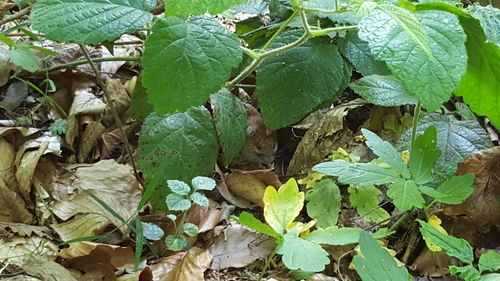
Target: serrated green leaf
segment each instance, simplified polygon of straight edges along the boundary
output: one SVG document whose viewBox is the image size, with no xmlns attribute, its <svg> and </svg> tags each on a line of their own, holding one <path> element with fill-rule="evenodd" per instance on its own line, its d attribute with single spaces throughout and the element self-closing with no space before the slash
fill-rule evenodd
<svg viewBox="0 0 500 281">
<path fill-rule="evenodd" d="M 269 4 L 267 0 L 248 0 L 243 3 L 238 5 L 233 6 L 229 9 L 234 13 L 255 14 L 265 14 L 267 11 Z"/>
<path fill-rule="evenodd" d="M 349 200 L 354 208 L 356 208 L 357 213 L 363 218 L 368 221 L 379 223 L 386 221 L 390 216 L 388 212 L 379 206 L 380 203 L 378 197 L 383 194 L 380 190 L 373 186 L 358 187 L 356 186 L 351 186 L 348 188 L 349 196 Z"/>
<path fill-rule="evenodd" d="M 190 14 L 195 15 L 199 15 L 203 14 L 207 12 L 214 15 L 228 10 L 231 6 L 243 3 L 247 0 L 164 0 L 165 4 L 165 16 L 171 16 L 176 15 L 185 16 Z"/>
<path fill-rule="evenodd" d="M 300 47 L 266 58 L 257 70 L 257 90 L 259 94 L 259 102 L 266 125 L 273 130 L 295 123 L 326 102 L 332 102 L 339 97 L 340 93 L 345 87 L 351 72 L 343 61 L 336 46 L 332 45 L 326 37 L 310 39 Z M 296 40 L 302 35 L 302 31 L 289 31 L 281 34 L 269 47 L 277 48 Z"/>
<path fill-rule="evenodd" d="M 203 207 L 208 207 L 209 203 L 209 202 L 208 198 L 204 195 L 198 192 L 195 192 L 191 194 L 190 199 L 196 204 Z"/>
<path fill-rule="evenodd" d="M 189 194 L 190 190 L 191 190 L 190 186 L 185 183 L 185 182 L 177 180 L 167 180 L 167 184 L 169 189 L 174 193 L 181 195 L 185 195 Z"/>
<path fill-rule="evenodd" d="M 191 182 L 194 189 L 195 190 L 213 190 L 216 186 L 216 182 L 212 178 L 199 176 L 194 178 L 193 178 Z"/>
<path fill-rule="evenodd" d="M 380 1 L 376 0 L 377 1 L 369 0 L 349 0 L 349 3 L 352 8 L 354 12 L 354 16 L 359 17 L 363 17 L 369 15 L 377 6 L 383 2 L 384 1 Z"/>
<path fill-rule="evenodd" d="M 454 92 L 455 94 L 463 96 L 464 100 L 476 114 L 486 116 L 496 124 L 500 124 L 500 95 L 497 94 L 500 87 L 500 80 L 497 78 L 500 77 L 500 47 L 491 43 L 485 43 L 486 37 L 477 20 L 463 17 L 461 17 L 460 21 L 467 35 L 467 41 L 466 43 L 468 59 L 467 71 L 460 82 L 460 88 Z"/>
<path fill-rule="evenodd" d="M 409 274 L 405 267 L 398 267 L 393 257 L 389 254 L 387 250 L 381 248 L 373 238 L 368 233 L 363 231 L 360 236 L 360 247 L 363 257 L 359 256 L 354 256 L 354 262 L 357 272 L 363 281 L 408 281 L 413 279 Z"/>
<path fill-rule="evenodd" d="M 143 236 L 147 238 L 148 240 L 157 241 L 161 239 L 164 235 L 164 231 L 158 225 L 151 223 L 146 222 L 142 222 L 143 234 Z"/>
<path fill-rule="evenodd" d="M 213 111 L 213 116 L 223 154 L 223 162 L 227 165 L 236 157 L 245 144 L 247 127 L 247 113 L 244 104 L 226 89 L 223 89 L 216 94 L 211 95 L 211 103 Z"/>
<path fill-rule="evenodd" d="M 177 17 L 170 17 L 156 21 L 152 29 L 152 35 L 148 37 L 145 44 L 146 48 L 143 57 L 143 85 L 148 91 L 148 97 L 158 113 L 168 113 L 178 111 L 184 111 L 192 106 L 199 106 L 208 100 L 209 95 L 219 91 L 228 78 L 233 68 L 238 66 L 242 58 L 242 52 L 238 38 L 227 29 L 211 18 L 205 17 L 193 17 L 187 22 Z"/>
<path fill-rule="evenodd" d="M 475 3 L 468 7 L 469 12 L 474 18 L 478 19 L 486 37 L 486 43 L 491 43 L 500 46 L 500 9 L 494 7 L 490 5 L 483 7 L 479 3 Z"/>
<path fill-rule="evenodd" d="M 432 171 L 434 165 L 440 156 L 442 152 L 438 149 L 436 149 L 437 143 L 437 136 L 436 127 L 430 125 L 423 133 L 416 138 L 411 149 L 410 153 L 409 168 L 412 174 L 412 179 L 418 184 L 424 184 L 429 182 L 433 180 Z"/>
<path fill-rule="evenodd" d="M 359 72 L 364 76 L 376 74 L 382 75 L 391 73 L 384 61 L 376 61 L 371 53 L 371 52 L 367 42 L 360 39 L 357 31 L 349 31 L 344 38 L 340 38 L 337 43 L 339 50 L 355 68 L 355 70 Z"/>
<path fill-rule="evenodd" d="M 70 41 L 82 44 L 96 44 L 105 41 L 111 41 L 117 38 L 122 34 L 129 33 L 147 24 L 153 19 L 153 15 L 148 12 L 156 6 L 156 1 L 152 0 L 40 0 L 35 3 L 29 19 L 34 29 L 45 33 L 47 38 L 55 41 L 64 42 Z"/>
<path fill-rule="evenodd" d="M 304 193 L 299 191 L 298 186 L 295 179 L 291 178 L 276 191 L 275 187 L 270 186 L 266 188 L 263 199 L 264 205 L 264 216 L 267 223 L 279 234 L 283 234 L 288 227 L 299 214 L 303 207 L 304 201 Z"/>
<path fill-rule="evenodd" d="M 447 204 L 460 204 L 472 194 L 473 190 L 472 185 L 474 181 L 474 174 L 467 174 L 459 176 L 455 176 L 449 179 L 444 182 L 435 190 L 443 195 L 435 199 L 439 202 Z"/>
<path fill-rule="evenodd" d="M 188 210 L 191 206 L 191 201 L 183 196 L 178 194 L 172 193 L 168 195 L 167 196 L 165 201 L 168 209 L 168 210 L 173 211 L 183 211 Z"/>
<path fill-rule="evenodd" d="M 457 275 L 457 272 L 461 278 L 467 281 L 476 281 L 478 280 L 480 276 L 480 272 L 475 268 L 471 265 L 467 265 L 461 267 L 455 266 L 451 266 L 449 267 L 451 276 L 452 275 Z"/>
<path fill-rule="evenodd" d="M 184 223 L 182 226 L 182 231 L 186 234 L 193 237 L 194 235 L 195 237 L 198 233 L 198 226 L 192 223 Z"/>
<path fill-rule="evenodd" d="M 142 77 L 140 76 L 137 80 L 132 96 L 131 101 L 130 113 L 133 118 L 139 121 L 144 121 L 149 114 L 154 110 L 152 105 L 148 101 L 147 93 L 145 89 L 142 84 Z"/>
<path fill-rule="evenodd" d="M 166 245 L 167 248 L 172 251 L 179 251 L 183 249 L 187 246 L 187 241 L 185 237 L 183 236 L 175 237 L 177 236 L 172 235 L 168 235 L 165 241 Z"/>
<path fill-rule="evenodd" d="M 358 243 L 360 234 L 364 231 L 360 228 L 345 227 L 341 228 L 334 226 L 333 227 L 323 228 L 318 229 L 310 233 L 303 237 L 305 239 L 313 242 L 318 244 L 339 245 L 345 245 L 349 244 Z"/>
<path fill-rule="evenodd" d="M 385 184 L 388 183 L 395 182 L 401 179 L 398 173 L 391 169 L 386 169 L 371 163 L 351 163 L 341 160 L 336 160 L 334 161 L 321 163 L 313 167 L 314 171 L 333 176 L 337 176 L 340 183 L 349 184 L 354 184 L 362 186 Z"/>
<path fill-rule="evenodd" d="M 219 149 L 215 129 L 209 112 L 203 108 L 191 108 L 187 112 L 168 115 L 151 114 L 146 120 L 140 133 L 138 151 L 139 159 L 138 163 L 145 176 L 146 182 L 146 188 L 155 188 L 170 179 L 176 179 L 188 182 L 194 177 L 208 173 L 212 171 L 217 159 Z M 153 201 L 159 206 L 155 198 L 161 198 L 162 190 L 157 190 Z"/>
<path fill-rule="evenodd" d="M 421 208 L 424 206 L 425 201 L 420 192 L 417 185 L 414 181 L 410 180 L 401 180 L 390 185 L 387 191 L 387 195 L 392 199 L 394 204 L 399 210 L 404 211 L 408 211 L 414 207 Z"/>
<path fill-rule="evenodd" d="M 360 95 L 365 100 L 376 105 L 389 107 L 394 106 L 399 106 L 409 104 L 417 104 L 417 97 L 408 91 L 400 80 L 392 75 L 380 76 L 382 75 L 368 75 L 350 84 L 350 88 Z"/>
<path fill-rule="evenodd" d="M 494 272 L 500 270 L 500 254 L 495 252 L 486 252 L 480 256 L 478 264 L 479 269 L 481 272 L 488 271 Z"/>
<path fill-rule="evenodd" d="M 261 222 L 261 221 L 251 214 L 247 212 L 242 212 L 239 217 L 237 217 L 233 216 L 232 219 L 239 223 L 244 225 L 254 230 L 264 234 L 268 235 L 277 239 L 278 239 L 282 236 L 276 232 L 269 226 Z"/>
<path fill-rule="evenodd" d="M 474 259 L 473 251 L 471 246 L 466 240 L 447 235 L 442 233 L 438 230 L 429 224 L 421 220 L 417 219 L 421 226 L 420 231 L 424 238 L 430 242 L 440 247 L 447 255 L 458 258 L 462 261 L 467 263 L 471 263 Z"/>
<path fill-rule="evenodd" d="M 383 140 L 376 134 L 370 131 L 365 129 L 361 129 L 363 135 L 366 139 L 366 145 L 372 150 L 374 154 L 378 156 L 393 169 L 401 174 L 406 179 L 410 177 L 410 172 L 407 167 L 402 158 L 401 154 L 397 151 L 395 147 L 388 142 Z"/>
<path fill-rule="evenodd" d="M 283 255 L 282 260 L 285 266 L 290 269 L 293 270 L 299 269 L 304 271 L 317 272 L 322 271 L 329 262 L 328 253 L 319 245 L 313 242 L 300 238 L 295 230 L 290 232 L 286 233 L 277 248 L 276 253 Z"/>
<path fill-rule="evenodd" d="M 18 47 L 11 49 L 8 51 L 9 57 L 9 59 L 16 65 L 21 67 L 26 70 L 30 72 L 34 72 L 38 70 L 41 62 L 40 58 L 37 57 L 30 48 L 26 47 Z"/>
<path fill-rule="evenodd" d="M 432 126 L 436 127 L 437 133 L 437 149 L 443 152 L 433 169 L 435 173 L 443 175 L 455 175 L 457 164 L 463 162 L 472 153 L 492 147 L 491 141 L 485 130 L 475 121 L 470 120 L 462 121 L 456 120 L 452 115 L 430 114 L 420 120 L 417 127 L 417 135 L 422 134 L 428 127 Z M 411 141 L 411 129 L 402 136 L 398 146 L 403 149 L 408 149 Z"/>
<path fill-rule="evenodd" d="M 313 219 L 317 220 L 316 226 L 322 228 L 336 225 L 341 205 L 341 197 L 339 188 L 332 179 L 325 179 L 314 183 L 310 191 L 306 195 L 306 199 L 308 202 L 306 206 L 308 215 Z"/>
<path fill-rule="evenodd" d="M 440 107 L 442 103 L 450 98 L 451 92 L 458 87 L 461 76 L 465 73 L 467 58 L 464 45 L 465 35 L 455 15 L 440 11 L 419 11 L 413 14 L 401 8 L 392 7 L 390 14 L 386 13 L 389 9 L 384 5 L 384 11 L 377 9 L 361 21 L 359 27 L 359 35 L 361 39 L 368 41 L 370 48 L 376 59 L 384 60 L 392 71 L 405 85 L 408 90 L 416 95 L 426 109 L 433 111 Z"/>
</svg>

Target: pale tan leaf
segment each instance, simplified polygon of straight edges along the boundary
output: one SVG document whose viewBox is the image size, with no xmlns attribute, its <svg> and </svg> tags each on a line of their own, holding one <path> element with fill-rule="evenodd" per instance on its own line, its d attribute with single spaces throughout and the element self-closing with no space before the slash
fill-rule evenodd
<svg viewBox="0 0 500 281">
<path fill-rule="evenodd" d="M 48 147 L 49 143 L 45 141 L 37 150 L 33 151 L 28 151 L 23 154 L 17 166 L 16 175 L 19 185 L 20 192 L 22 197 L 28 202 L 30 201 L 30 195 L 33 176 L 35 170 L 37 165 L 40 158 Z"/>
<path fill-rule="evenodd" d="M 85 162 L 85 161 L 92 149 L 94 147 L 104 131 L 105 131 L 105 127 L 100 122 L 90 121 L 85 125 L 84 130 L 81 136 L 82 142 L 81 140 L 79 144 L 78 155 L 78 161 L 81 163 Z"/>
<path fill-rule="evenodd" d="M 106 218 L 99 214 L 86 214 L 84 215 L 78 215 L 71 220 L 58 224 L 52 224 L 51 226 L 61 239 L 61 240 L 66 241 L 82 237 L 92 236 L 100 234 L 105 227 L 110 224 L 110 220 Z"/>
<path fill-rule="evenodd" d="M 9 222 L 24 223 L 29 224 L 33 221 L 33 217 L 27 208 L 25 201 L 21 197 L 18 193 L 11 190 L 7 186 L 4 182 L 0 180 L 0 204 L 3 208 L 0 208 L 0 220 L 5 222 Z"/>
<path fill-rule="evenodd" d="M 151 266 L 154 281 L 158 281 L 163 280 L 172 269 L 174 269 L 177 264 L 180 263 L 185 254 L 185 252 L 179 252 L 175 254 L 161 259 L 159 262 L 152 265 Z"/>
<path fill-rule="evenodd" d="M 264 206 L 262 199 L 267 186 L 273 186 L 278 189 L 281 184 L 276 173 L 271 170 L 261 170 L 247 171 L 233 170 L 232 173 L 226 176 L 226 184 L 231 192 L 262 207 Z"/>
<path fill-rule="evenodd" d="M 14 146 L 10 143 L 4 138 L 0 137 L 0 181 L 5 182 L 8 186 L 15 185 L 15 169 L 14 169 L 15 151 Z"/>
<path fill-rule="evenodd" d="M 62 280 L 67 281 L 76 281 L 76 279 L 72 276 L 68 270 L 59 264 L 43 256 L 33 255 L 28 258 L 24 263 L 22 267 L 26 273 L 32 276 L 38 277 L 45 281 L 58 281 Z"/>
<path fill-rule="evenodd" d="M 179 264 L 163 278 L 160 278 L 160 280 L 165 281 L 177 281 L 181 280 L 198 281 L 204 281 L 204 272 L 209 266 L 212 261 L 212 258 L 209 250 L 199 249 L 201 248 L 192 247 L 184 256 Z"/>
<path fill-rule="evenodd" d="M 48 227 L 44 226 L 37 226 L 19 223 L 12 223 L 0 222 L 0 229 L 5 231 L 9 231 L 23 237 L 29 237 L 33 235 L 35 235 L 39 237 L 43 237 L 51 239 L 54 239 L 52 232 Z"/>
<path fill-rule="evenodd" d="M 118 115 L 121 116 L 128 111 L 131 103 L 131 100 L 124 86 L 119 79 L 106 78 L 106 89 L 110 96 L 112 102 L 116 110 Z M 107 119 L 113 120 L 111 116 Z"/>
<path fill-rule="evenodd" d="M 35 254 L 43 256 L 53 260 L 57 257 L 58 253 L 58 246 L 48 239 L 36 236 L 30 237 L 14 237 L 10 239 L 0 239 L 0 261 L 3 261 L 5 263 L 21 266 L 31 254 Z"/>
</svg>

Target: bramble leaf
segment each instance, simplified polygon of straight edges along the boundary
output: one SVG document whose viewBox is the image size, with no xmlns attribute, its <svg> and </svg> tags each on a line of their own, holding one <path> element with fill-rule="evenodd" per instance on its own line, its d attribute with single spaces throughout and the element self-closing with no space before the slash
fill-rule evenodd
<svg viewBox="0 0 500 281">
<path fill-rule="evenodd" d="M 401 179 L 398 173 L 391 169 L 386 169 L 371 163 L 351 163 L 341 160 L 333 160 L 335 161 L 321 163 L 314 166 L 313 169 L 314 171 L 333 176 L 337 176 L 340 183 L 349 184 L 353 184 L 363 186 L 383 184 L 395 182 Z"/>
<path fill-rule="evenodd" d="M 393 169 L 401 174 L 404 178 L 408 179 L 410 176 L 410 172 L 407 166 L 403 161 L 401 154 L 388 142 L 383 140 L 376 134 L 370 131 L 365 129 L 361 129 L 363 135 L 366 139 L 366 145 L 372 150 L 374 154 L 378 156 Z"/>
<path fill-rule="evenodd" d="M 267 223 L 279 234 L 283 234 L 288 227 L 299 214 L 303 207 L 304 201 L 304 193 L 299 191 L 298 186 L 295 179 L 291 178 L 276 191 L 275 187 L 268 186 L 263 197 L 264 205 L 264 216 Z"/>
<path fill-rule="evenodd" d="M 387 281 L 408 281 L 413 279 L 409 274 L 405 267 L 398 267 L 394 259 L 387 250 L 381 248 L 377 243 L 367 232 L 363 231 L 360 236 L 360 248 L 363 256 L 354 256 L 354 263 L 357 271 L 363 281 L 378 281 L 382 280 Z"/>
<path fill-rule="evenodd" d="M 257 70 L 257 90 L 259 94 L 259 102 L 266 125 L 271 129 L 277 129 L 295 123 L 326 102 L 332 102 L 339 97 L 340 93 L 346 86 L 351 70 L 347 67 L 339 53 L 336 46 L 332 45 L 327 38 L 312 38 L 297 48 L 266 58 Z M 269 47 L 277 48 L 297 40 L 303 33 L 298 31 L 289 31 L 281 34 Z"/>
<path fill-rule="evenodd" d="M 415 104 L 417 100 L 416 96 L 407 91 L 402 82 L 392 75 L 380 76 L 382 75 L 370 75 L 361 78 L 355 82 L 350 84 L 350 88 L 360 95 L 365 100 L 376 105 L 389 107 L 390 106 L 399 106 L 407 104 Z"/>
<path fill-rule="evenodd" d="M 219 91 L 230 75 L 232 68 L 237 67 L 242 59 L 242 52 L 238 38 L 227 29 L 211 18 L 205 17 L 191 17 L 187 23 L 178 17 L 168 17 L 170 18 L 159 19 L 152 28 L 152 35 L 146 40 L 143 61 L 144 70 L 142 74 L 143 85 L 148 91 L 149 102 L 154 105 L 156 112 L 161 113 L 182 112 L 192 106 L 199 106 L 208 100 L 209 95 Z"/>
<path fill-rule="evenodd" d="M 215 94 L 211 95 L 210 99 L 213 111 L 213 117 L 221 146 L 222 150 L 224 163 L 227 165 L 236 157 L 245 144 L 247 127 L 247 113 L 243 103 L 226 89 L 223 89 Z"/>
<path fill-rule="evenodd" d="M 311 190 L 306 195 L 306 199 L 308 202 L 306 205 L 308 215 L 313 219 L 317 220 L 316 226 L 322 228 L 336 225 L 341 205 L 341 197 L 339 188 L 332 179 L 324 179 L 314 183 Z"/>
<path fill-rule="evenodd" d="M 199 15 L 203 14 L 207 12 L 214 15 L 225 11 L 234 5 L 240 4 L 246 2 L 246 0 L 164 0 L 165 4 L 165 16 L 171 16 L 176 15 L 185 16 L 190 14 L 195 15 Z"/>
<path fill-rule="evenodd" d="M 399 210 L 404 211 L 408 211 L 414 207 L 421 208 L 424 206 L 425 201 L 420 192 L 416 183 L 412 180 L 400 180 L 390 185 L 387 191 L 387 195 L 392 199 L 394 204 Z"/>
<path fill-rule="evenodd" d="M 424 184 L 429 182 L 433 180 L 432 171 L 435 163 L 441 154 L 440 150 L 436 148 L 437 144 L 437 137 L 436 128 L 433 126 L 429 126 L 422 135 L 417 136 L 413 145 L 410 152 L 410 159 L 408 164 L 413 178 L 417 184 Z"/>
<path fill-rule="evenodd" d="M 421 220 L 417 219 L 421 226 L 420 229 L 421 234 L 427 239 L 434 244 L 442 248 L 445 253 L 450 256 L 455 257 L 466 263 L 471 263 L 474 259 L 472 247 L 470 245 L 466 240 L 447 235 L 442 233 L 438 230 L 427 223 Z"/>
<path fill-rule="evenodd" d="M 299 237 L 299 233 L 295 230 L 290 232 L 286 233 L 277 248 L 276 253 L 283 255 L 282 259 L 285 266 L 290 269 L 293 270 L 299 269 L 304 271 L 317 272 L 322 271 L 326 265 L 330 263 L 327 252 L 317 244 Z"/>
<path fill-rule="evenodd" d="M 277 239 L 279 239 L 281 235 L 276 232 L 269 226 L 263 223 L 258 219 L 256 218 L 251 214 L 247 212 L 242 212 L 239 217 L 233 216 L 232 219 L 239 223 L 244 225 L 254 230 L 264 234 L 268 235 Z"/>
<path fill-rule="evenodd" d="M 153 19 L 153 15 L 149 11 L 153 9 L 156 4 L 155 0 L 54 0 L 40 0 L 35 3 L 29 19 L 34 29 L 45 33 L 47 38 L 53 40 L 61 42 L 65 42 L 69 41 L 81 44 L 96 44 L 105 41 L 112 41 L 123 34 L 132 32 L 148 23 Z"/>
<path fill-rule="evenodd" d="M 368 16 L 364 17 L 359 26 L 359 35 L 361 39 L 368 41 L 370 48 L 376 59 L 385 61 L 395 76 L 403 82 L 409 92 L 414 93 L 428 111 L 433 111 L 440 107 L 443 102 L 449 100 L 452 91 L 458 87 L 461 77 L 465 72 L 467 60 L 466 51 L 464 46 L 465 35 L 455 15 L 441 11 L 419 11 L 414 14 L 402 8 L 384 4 L 380 6 Z"/>
</svg>

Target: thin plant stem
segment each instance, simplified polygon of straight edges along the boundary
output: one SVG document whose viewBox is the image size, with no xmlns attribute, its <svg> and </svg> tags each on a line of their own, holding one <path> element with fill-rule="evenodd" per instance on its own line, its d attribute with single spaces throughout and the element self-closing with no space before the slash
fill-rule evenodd
<svg viewBox="0 0 500 281">
<path fill-rule="evenodd" d="M 266 260 L 265 264 L 259 276 L 258 281 L 261 281 L 267 271 L 269 267 L 270 263 L 276 254 L 276 249 L 278 248 L 274 248 L 274 249 L 267 259 Z"/>
<path fill-rule="evenodd" d="M 4 18 L 0 20 L 0 25 L 2 25 L 6 23 L 20 19 L 25 16 L 28 15 L 31 10 L 31 6 L 29 6 L 17 12 L 10 16 Z"/>
<path fill-rule="evenodd" d="M 73 68 L 77 66 L 86 64 L 90 64 L 88 60 L 86 58 L 85 60 L 81 60 L 68 63 L 54 66 L 42 69 L 34 73 L 35 74 L 40 74 L 53 71 L 62 69 Z M 92 59 L 93 64 L 94 63 L 102 62 L 117 61 L 140 61 L 141 57 L 105 57 L 101 58 L 96 58 Z"/>
<path fill-rule="evenodd" d="M 107 103 L 110 108 L 111 113 L 118 128 L 125 145 L 125 148 L 130 158 L 130 162 L 134 172 L 136 179 L 140 182 L 142 182 L 140 177 L 138 171 L 136 164 L 131 147 L 126 134 L 123 128 L 121 121 L 113 104 L 110 96 L 108 90 L 107 92 L 106 86 L 100 75 L 100 73 L 92 59 L 88 51 L 84 45 L 80 44 L 80 47 L 92 69 L 96 77 L 96 81 L 98 85 L 102 89 L 106 99 Z"/>
<path fill-rule="evenodd" d="M 262 48 L 262 51 L 265 51 L 269 46 L 275 39 L 278 35 L 282 33 L 282 32 L 295 17 L 296 17 L 297 13 L 295 10 L 292 15 L 284 22 L 283 22 L 279 28 L 266 43 Z"/>
<path fill-rule="evenodd" d="M 421 106 L 422 106 L 420 102 L 417 102 L 414 112 L 412 128 L 411 143 L 411 148 L 414 145 L 416 138 L 417 127 L 420 116 L 421 110 Z"/>
<path fill-rule="evenodd" d="M 47 101 L 58 109 L 64 116 L 67 120 L 68 116 L 67 114 L 64 110 L 56 101 L 49 96 L 47 94 L 34 84 L 21 78 L 17 77 L 14 78 L 25 83 L 31 87 L 43 96 Z"/>
</svg>

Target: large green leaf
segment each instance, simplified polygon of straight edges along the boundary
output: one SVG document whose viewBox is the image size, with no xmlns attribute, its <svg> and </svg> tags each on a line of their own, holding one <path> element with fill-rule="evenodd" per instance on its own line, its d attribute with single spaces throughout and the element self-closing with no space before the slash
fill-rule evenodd
<svg viewBox="0 0 500 281">
<path fill-rule="evenodd" d="M 437 131 L 437 147 L 442 153 L 434 168 L 434 173 L 445 175 L 451 175 L 455 174 L 458 163 L 462 162 L 472 153 L 492 147 L 491 141 L 485 130 L 479 125 L 477 121 L 468 120 L 462 121 L 456 120 L 452 115 L 430 114 L 420 120 L 417 127 L 417 135 L 421 134 L 430 126 L 435 126 Z M 405 149 L 409 149 L 411 140 L 411 129 L 402 136 L 398 147 Z"/>
<path fill-rule="evenodd" d="M 309 113 L 326 102 L 332 102 L 340 95 L 340 91 L 345 88 L 350 72 L 339 53 L 336 46 L 330 44 L 326 37 L 311 39 L 301 46 L 283 53 L 266 58 L 257 70 L 257 87 L 262 114 L 267 126 L 273 129 L 280 128 L 294 123 L 300 120 Z M 273 49 L 297 40 L 301 35 L 302 31 L 291 31 L 282 33 L 271 45 Z"/>
<path fill-rule="evenodd" d="M 490 6 L 483 7 L 477 2 L 467 8 L 472 16 L 480 21 L 480 24 L 486 36 L 486 43 L 493 43 L 500 47 L 500 9 Z M 468 29 L 465 26 L 464 29 Z"/>
<path fill-rule="evenodd" d="M 211 95 L 211 103 L 213 111 L 213 116 L 223 154 L 223 159 L 225 164 L 229 164 L 238 154 L 243 147 L 245 143 L 247 132 L 247 113 L 242 102 L 238 99 L 226 89 L 223 89 L 216 94 Z"/>
<path fill-rule="evenodd" d="M 352 185 L 348 188 L 349 196 L 349 200 L 354 208 L 356 208 L 357 213 L 365 220 L 374 222 L 381 223 L 388 220 L 390 216 L 388 212 L 384 209 L 378 206 L 380 205 L 379 197 L 383 194 L 380 190 L 373 186 L 368 186 L 360 187 Z"/>
<path fill-rule="evenodd" d="M 471 246 L 465 239 L 458 238 L 442 233 L 428 223 L 418 219 L 416 220 L 421 224 L 420 231 L 425 239 L 430 242 L 440 247 L 447 255 L 458 258 L 462 261 L 467 263 L 471 263 L 474 259 L 473 251 Z"/>
<path fill-rule="evenodd" d="M 299 191 L 297 183 L 295 179 L 291 178 L 277 190 L 272 186 L 268 186 L 263 196 L 264 206 L 264 216 L 267 223 L 278 233 L 282 235 L 289 226 L 300 213 L 304 204 L 304 193 Z"/>
<path fill-rule="evenodd" d="M 403 211 L 407 211 L 413 208 L 413 207 L 422 208 L 425 202 L 425 201 L 420 192 L 417 185 L 414 181 L 410 180 L 401 180 L 390 185 L 387 191 L 388 197 L 392 199 L 394 204 L 399 210 Z"/>
<path fill-rule="evenodd" d="M 433 126 L 429 126 L 424 132 L 424 133 L 416 137 L 416 138 L 410 153 L 409 167 L 412 174 L 412 179 L 418 184 L 424 184 L 429 182 L 433 180 L 432 171 L 433 167 L 437 160 L 441 155 L 441 151 L 436 148 L 437 144 L 437 137 L 436 128 Z"/>
<path fill-rule="evenodd" d="M 323 180 L 316 182 L 311 189 L 306 195 L 308 202 L 306 206 L 308 215 L 313 219 L 317 220 L 316 227 L 327 227 L 336 225 L 341 205 L 341 197 L 339 188 L 332 179 L 323 179 Z"/>
<path fill-rule="evenodd" d="M 500 254 L 492 251 L 491 252 L 487 252 L 481 255 L 479 259 L 478 266 L 481 272 L 486 271 L 490 271 L 494 272 L 500 270 Z"/>
<path fill-rule="evenodd" d="M 436 189 L 429 187 L 419 187 L 419 190 L 423 193 L 434 198 L 438 202 L 449 204 L 460 204 L 471 195 L 473 191 L 472 187 L 471 187 L 474 181 L 474 174 L 465 174 L 467 175 L 457 176 L 453 177 L 445 181 Z"/>
<path fill-rule="evenodd" d="M 239 223 L 244 225 L 254 230 L 264 234 L 268 235 L 277 239 L 278 239 L 282 236 L 281 235 L 274 231 L 271 227 L 266 224 L 265 224 L 258 219 L 253 215 L 247 212 L 242 212 L 239 217 L 237 217 L 233 216 L 232 219 Z"/>
<path fill-rule="evenodd" d="M 363 256 L 354 256 L 354 263 L 357 271 L 363 281 L 408 281 L 412 279 L 405 267 L 398 267 L 394 259 L 387 250 L 381 248 L 373 238 L 366 232 L 362 232 L 360 236 L 360 249 Z"/>
<path fill-rule="evenodd" d="M 367 101 L 376 105 L 389 107 L 394 106 L 399 106 L 407 104 L 415 104 L 417 100 L 416 96 L 407 91 L 402 82 L 392 75 L 380 76 L 382 75 L 370 75 L 362 78 L 353 83 L 350 84 L 350 88 L 352 89 Z"/>
<path fill-rule="evenodd" d="M 293 230 L 285 234 L 277 248 L 276 253 L 283 255 L 282 260 L 286 267 L 293 270 L 299 269 L 303 271 L 316 272 L 324 270 L 325 266 L 330 263 L 328 256 L 328 252 L 315 243 L 299 237 L 297 231 Z"/>
<path fill-rule="evenodd" d="M 384 60 L 392 71 L 405 85 L 408 90 L 416 95 L 427 110 L 433 111 L 440 107 L 442 103 L 449 99 L 452 91 L 458 87 L 461 76 L 465 73 L 467 58 L 464 45 L 465 35 L 455 15 L 440 11 L 419 11 L 413 14 L 401 8 L 392 7 L 388 13 L 389 9 L 385 8 L 384 11 L 377 9 L 361 21 L 359 27 L 359 35 L 361 39 L 368 41 L 370 48 L 376 59 Z"/>
<path fill-rule="evenodd" d="M 337 176 L 340 183 L 348 184 L 352 184 L 364 186 L 383 184 L 399 181 L 401 178 L 398 173 L 391 169 L 386 169 L 371 163 L 351 163 L 341 160 L 333 160 L 335 161 L 321 163 L 313 167 L 314 171 L 333 176 Z"/>
<path fill-rule="evenodd" d="M 160 185 L 164 185 L 168 179 L 177 179 L 187 182 L 196 176 L 206 174 L 212 170 L 216 162 L 219 150 L 215 129 L 209 112 L 203 108 L 191 108 L 187 112 L 168 115 L 151 114 L 145 121 L 140 135 L 138 151 L 139 159 L 138 163 L 146 178 L 146 188 L 155 188 Z M 166 198 L 158 193 L 154 198 L 157 202 L 161 202 Z M 158 191 L 166 194 L 166 187 Z"/>
<path fill-rule="evenodd" d="M 407 166 L 403 161 L 403 159 L 401 155 L 392 144 L 386 141 L 382 140 L 379 136 L 374 133 L 370 131 L 365 129 L 361 129 L 363 135 L 366 139 L 366 145 L 378 156 L 386 163 L 392 168 L 401 174 L 405 178 L 410 178 L 410 172 Z"/>
<path fill-rule="evenodd" d="M 382 75 L 391 73 L 384 61 L 376 61 L 371 53 L 371 52 L 367 42 L 360 39 L 358 35 L 357 31 L 351 31 L 347 33 L 345 37 L 340 39 L 337 44 L 339 48 L 339 50 L 355 68 L 359 72 L 364 76 L 376 74 Z"/>
<path fill-rule="evenodd" d="M 187 22 L 177 17 L 171 17 L 158 20 L 152 29 L 152 34 L 145 43 L 146 47 L 143 58 L 143 85 L 148 91 L 148 97 L 158 113 L 168 113 L 178 111 L 184 111 L 192 106 L 199 106 L 208 100 L 209 95 L 219 91 L 230 75 L 232 68 L 238 66 L 242 58 L 242 51 L 237 37 L 213 19 L 206 17 L 193 17 Z"/>
<path fill-rule="evenodd" d="M 200 15 L 206 12 L 208 12 L 214 15 L 225 11 L 234 5 L 240 4 L 245 2 L 247 0 L 164 0 L 165 4 L 165 12 L 166 16 L 180 15 L 183 16 L 191 14 L 196 15 Z"/>
<path fill-rule="evenodd" d="M 486 116 L 496 124 L 500 124 L 500 97 L 499 93 L 500 85 L 500 46 L 490 43 L 485 43 L 486 37 L 477 20 L 462 17 L 461 22 L 467 35 L 467 53 L 469 57 L 466 74 L 462 78 L 459 89 L 454 93 L 463 96 L 464 100 L 476 114 Z"/>
<path fill-rule="evenodd" d="M 314 231 L 303 237 L 305 239 L 314 242 L 318 244 L 339 245 L 345 245 L 349 244 L 358 243 L 360 234 L 364 231 L 360 228 L 346 227 L 339 228 L 333 225 L 333 227 L 323 228 L 318 229 Z"/>
<path fill-rule="evenodd" d="M 111 41 L 117 38 L 122 34 L 131 32 L 143 26 L 151 21 L 154 16 L 148 12 L 156 6 L 156 0 L 40 0 L 35 3 L 29 19 L 34 29 L 44 32 L 49 39 L 61 42 L 70 41 L 82 44 L 96 44 L 107 40 Z"/>
</svg>

